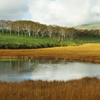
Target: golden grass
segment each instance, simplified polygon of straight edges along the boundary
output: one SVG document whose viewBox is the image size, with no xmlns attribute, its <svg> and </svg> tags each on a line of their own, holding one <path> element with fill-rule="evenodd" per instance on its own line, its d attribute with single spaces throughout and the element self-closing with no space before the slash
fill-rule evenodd
<svg viewBox="0 0 100 100">
<path fill-rule="evenodd" d="M 45 82 L 41 81 L 33 81 L 31 80 L 25 81 L 18 83 L 17 82 L 13 83 L 9 82 L 10 83 L 4 82 L 0 82 L 0 100 L 100 100 L 100 79 L 95 78 L 91 78 L 85 77 L 87 78 L 83 78 L 78 80 L 73 80 L 65 82 L 61 81 L 62 82 L 55 81 L 51 82 L 43 81 Z"/>
<path fill-rule="evenodd" d="M 88 43 L 90 44 L 85 44 L 78 46 L 74 46 L 58 47 L 49 48 L 37 49 L 18 49 L 20 50 L 16 49 L 13 50 L 9 49 L 4 49 L 6 50 L 2 49 L 0 51 L 0 58 L 6 59 L 10 58 L 15 59 L 30 59 L 28 58 L 33 59 L 45 59 L 49 60 L 50 59 L 54 60 L 54 59 L 58 60 L 61 59 L 59 60 L 63 59 L 69 61 L 78 61 L 85 62 L 100 63 L 100 43 Z"/>
</svg>

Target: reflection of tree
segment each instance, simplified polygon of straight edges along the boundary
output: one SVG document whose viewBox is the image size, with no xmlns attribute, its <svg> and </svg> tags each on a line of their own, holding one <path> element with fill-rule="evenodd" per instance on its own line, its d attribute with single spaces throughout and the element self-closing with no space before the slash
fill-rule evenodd
<svg viewBox="0 0 100 100">
<path fill-rule="evenodd" d="M 17 73 L 19 74 L 24 73 L 31 72 L 37 68 L 38 66 L 38 64 L 52 64 L 61 62 L 62 63 L 66 61 L 49 60 L 48 61 L 46 60 L 34 60 L 28 59 L 30 60 L 14 60 L 4 61 L 0 62 L 0 71 L 1 75 L 3 73 L 7 74 L 6 73 L 12 74 Z"/>
</svg>

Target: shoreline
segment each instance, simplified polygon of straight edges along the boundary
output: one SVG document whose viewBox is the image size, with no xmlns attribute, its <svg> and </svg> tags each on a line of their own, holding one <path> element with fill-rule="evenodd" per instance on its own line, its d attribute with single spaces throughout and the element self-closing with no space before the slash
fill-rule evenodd
<svg viewBox="0 0 100 100">
<path fill-rule="evenodd" d="M 62 47 L 64 46 L 60 47 L 45 48 L 37 49 L 1 49 L 0 52 L 0 59 L 35 59 L 44 60 L 42 59 L 51 60 L 62 60 L 71 61 L 84 62 L 95 63 L 99 63 L 100 65 L 100 43 L 87 43 L 89 44 L 85 44 L 77 46 L 68 46 Z"/>
</svg>

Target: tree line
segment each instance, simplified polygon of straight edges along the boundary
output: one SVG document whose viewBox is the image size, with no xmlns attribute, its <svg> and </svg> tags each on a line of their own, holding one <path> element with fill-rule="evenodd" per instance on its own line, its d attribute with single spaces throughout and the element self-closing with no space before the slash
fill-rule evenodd
<svg viewBox="0 0 100 100">
<path fill-rule="evenodd" d="M 87 37 L 100 37 L 100 29 L 95 29 L 89 30 L 85 29 L 83 30 L 77 30 L 77 34 L 75 35 L 79 36 L 83 36 L 82 37 L 84 36 Z"/>
<path fill-rule="evenodd" d="M 59 40 L 65 40 L 66 38 L 69 39 L 73 38 L 76 33 L 76 30 L 73 28 L 62 27 L 54 25 L 47 25 L 49 26 L 42 24 L 41 24 L 37 22 L 22 20 L 18 21 L 14 21 L 6 20 L 8 21 L 4 20 L 0 20 L 0 25 L 1 33 L 4 33 L 4 31 L 10 34 L 11 36 L 11 34 L 24 35 L 30 36 L 43 37 L 47 36 L 51 38 L 55 38 Z"/>
<path fill-rule="evenodd" d="M 47 36 L 54 39 L 57 39 L 58 41 L 63 40 L 69 39 L 73 39 L 75 35 L 84 36 L 96 36 L 100 35 L 100 30 L 77 30 L 73 28 L 63 27 L 58 26 L 54 25 L 49 25 L 41 24 L 37 22 L 22 20 L 17 21 L 5 20 L 0 20 L 0 25 L 1 33 L 5 33 L 6 32 L 10 34 L 10 35 L 12 34 L 23 35 L 30 36 L 43 37 L 47 37 Z"/>
</svg>

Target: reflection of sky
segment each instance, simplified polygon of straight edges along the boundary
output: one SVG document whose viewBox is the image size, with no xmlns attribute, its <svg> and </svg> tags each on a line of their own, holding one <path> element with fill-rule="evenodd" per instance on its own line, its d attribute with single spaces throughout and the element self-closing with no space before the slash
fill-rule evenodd
<svg viewBox="0 0 100 100">
<path fill-rule="evenodd" d="M 54 64 L 46 63 L 48 62 L 37 64 L 39 63 L 34 64 L 34 62 L 29 63 L 28 61 L 24 61 L 26 62 L 21 62 L 21 64 L 18 68 L 17 64 L 18 65 L 17 63 L 19 62 L 14 63 L 16 62 L 11 63 L 15 66 L 13 68 L 13 66 L 11 67 L 9 63 L 9 62 L 2 64 L 1 62 L 0 67 L 0 80 L 3 81 L 12 81 L 12 82 L 16 81 L 20 82 L 21 81 L 30 79 L 35 80 L 46 80 L 50 81 L 57 80 L 62 80 L 64 81 L 72 79 L 77 79 L 88 76 L 91 77 L 100 77 L 100 64 L 96 64 L 82 63 L 77 63 L 79 62 L 73 63 L 60 63 L 60 61 L 58 65 L 58 63 L 52 63 Z M 33 69 L 31 70 L 28 69 Z"/>
<path fill-rule="evenodd" d="M 2 76 L 1 75 L 0 80 L 3 81 L 16 82 L 17 81 L 18 82 L 30 79 L 31 75 L 32 77 L 31 73 L 27 73 L 25 74 L 18 75 L 6 76 Z"/>
<path fill-rule="evenodd" d="M 70 63 L 66 64 L 52 64 L 52 67 L 51 64 L 39 64 L 37 70 L 35 70 L 35 73 L 33 70 L 31 79 L 36 80 L 46 80 L 50 81 L 55 80 L 64 80 L 64 81 L 72 79 L 77 79 L 88 76 L 91 77 L 93 77 L 100 76 L 100 65 L 96 64 L 92 64 L 78 63 Z M 55 66 L 57 67 L 54 67 Z"/>
</svg>

